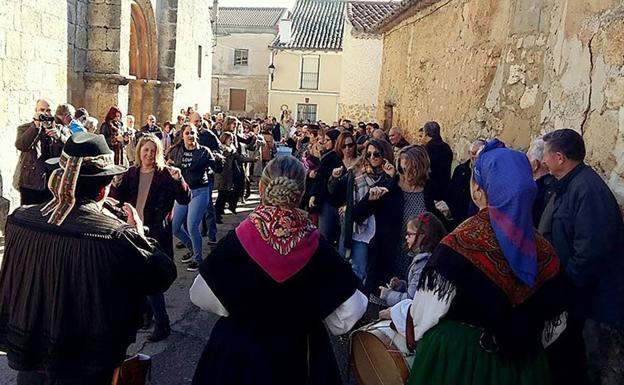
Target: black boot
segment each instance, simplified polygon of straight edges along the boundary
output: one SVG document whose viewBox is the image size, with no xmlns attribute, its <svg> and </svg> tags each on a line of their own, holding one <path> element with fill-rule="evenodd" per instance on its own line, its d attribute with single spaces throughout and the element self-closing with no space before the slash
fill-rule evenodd
<svg viewBox="0 0 624 385">
<path fill-rule="evenodd" d="M 171 333 L 171 329 L 168 321 L 164 323 L 157 322 L 152 333 L 146 338 L 150 342 L 158 342 L 163 340 L 167 338 Z"/>
</svg>

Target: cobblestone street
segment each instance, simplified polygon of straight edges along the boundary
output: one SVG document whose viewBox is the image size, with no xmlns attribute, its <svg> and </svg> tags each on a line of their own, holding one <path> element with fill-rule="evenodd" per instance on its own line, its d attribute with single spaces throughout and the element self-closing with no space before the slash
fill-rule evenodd
<svg viewBox="0 0 624 385">
<path fill-rule="evenodd" d="M 164 341 L 156 343 L 149 343 L 146 339 L 150 331 L 140 330 L 137 336 L 137 342 L 129 347 L 128 354 L 134 354 L 140 352 L 152 356 L 153 362 L 151 385 L 183 385 L 191 383 L 195 367 L 212 329 L 218 318 L 212 314 L 201 310 L 190 302 L 188 291 L 197 273 L 186 272 L 185 265 L 178 262 L 184 250 L 176 250 L 176 261 L 178 268 L 178 277 L 176 281 L 166 293 L 167 307 L 171 322 L 172 334 Z M 259 202 L 258 194 L 253 194 L 246 204 L 239 207 L 239 213 L 235 215 L 227 215 L 223 216 L 224 224 L 218 226 L 218 233 L 219 239 L 234 228 Z M 345 339 L 335 338 L 336 353 L 342 370 L 345 376 L 345 384 L 355 384 L 346 377 L 347 353 L 348 346 Z M 0 357 L 0 385 L 16 385 L 16 372 L 8 368 L 6 357 Z M 205 245 L 205 250 L 209 250 L 209 246 Z"/>
</svg>

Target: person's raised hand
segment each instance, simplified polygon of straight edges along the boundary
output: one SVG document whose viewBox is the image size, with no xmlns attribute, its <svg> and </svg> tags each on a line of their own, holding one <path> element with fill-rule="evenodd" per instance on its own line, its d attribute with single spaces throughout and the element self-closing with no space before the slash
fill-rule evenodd
<svg viewBox="0 0 624 385">
<path fill-rule="evenodd" d="M 369 190 L 369 201 L 374 201 L 378 200 L 384 195 L 390 191 L 387 188 L 383 187 L 374 187 Z"/>
</svg>

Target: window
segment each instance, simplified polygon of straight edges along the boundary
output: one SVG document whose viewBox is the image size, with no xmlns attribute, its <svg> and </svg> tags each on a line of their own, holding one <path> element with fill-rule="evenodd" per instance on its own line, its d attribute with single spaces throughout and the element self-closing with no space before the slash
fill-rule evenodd
<svg viewBox="0 0 624 385">
<path fill-rule="evenodd" d="M 317 121 L 317 104 L 297 104 L 297 119 L 304 122 L 306 121 L 313 122 Z"/>
<path fill-rule="evenodd" d="M 229 111 L 246 111 L 246 89 L 230 89 L 230 105 Z"/>
<path fill-rule="evenodd" d="M 317 90 L 319 81 L 319 65 L 320 63 L 319 56 L 302 56 L 300 89 L 304 89 Z"/>
<path fill-rule="evenodd" d="M 202 74 L 202 47 L 200 44 L 198 47 L 198 77 L 201 78 Z"/>
<path fill-rule="evenodd" d="M 248 64 L 248 55 L 249 51 L 246 49 L 237 49 L 235 50 L 234 61 L 234 65 L 237 66 L 247 66 Z"/>
</svg>

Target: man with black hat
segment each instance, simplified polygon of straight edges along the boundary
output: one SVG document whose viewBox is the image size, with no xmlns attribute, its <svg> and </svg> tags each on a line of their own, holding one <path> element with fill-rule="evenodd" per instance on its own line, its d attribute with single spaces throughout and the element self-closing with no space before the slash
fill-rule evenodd
<svg viewBox="0 0 624 385">
<path fill-rule="evenodd" d="M 34 384 L 77 385 L 110 385 L 114 369 L 126 358 L 126 349 L 135 339 L 137 330 L 142 326 L 142 306 L 146 294 L 164 292 L 176 278 L 175 265 L 158 247 L 156 242 L 144 236 L 144 228 L 135 209 L 126 203 L 121 209 L 106 199 L 112 178 L 126 171 L 124 167 L 115 165 L 113 155 L 103 136 L 79 131 L 68 140 L 59 159 L 46 162 L 61 164 L 51 175 L 49 187 L 55 197 L 46 204 L 18 208 L 8 219 L 6 230 L 6 246 L 0 278 L 0 350 L 7 353 L 9 366 L 18 371 L 17 385 Z"/>
</svg>

